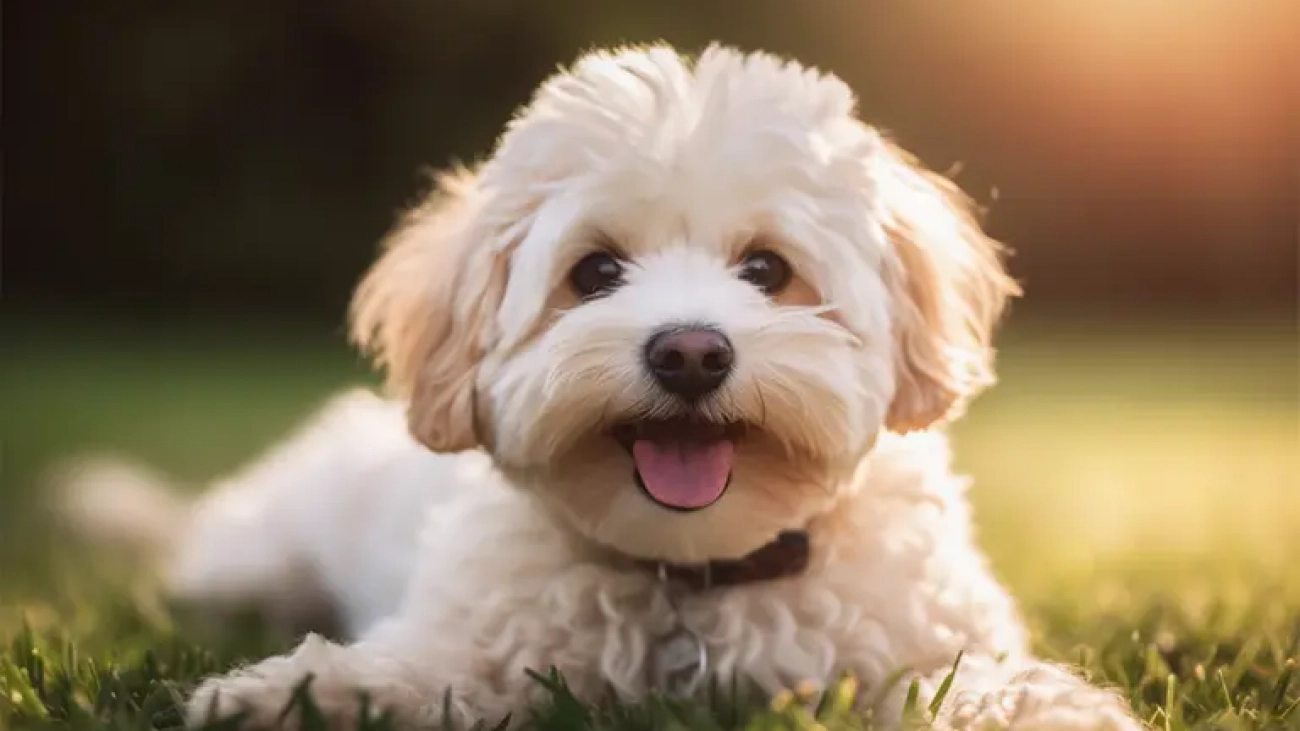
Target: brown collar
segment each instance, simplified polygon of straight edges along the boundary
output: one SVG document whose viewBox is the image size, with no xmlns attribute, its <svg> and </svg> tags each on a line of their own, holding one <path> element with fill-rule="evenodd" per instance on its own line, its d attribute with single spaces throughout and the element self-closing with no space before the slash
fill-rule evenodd
<svg viewBox="0 0 1300 731">
<path fill-rule="evenodd" d="M 637 564 L 653 571 L 660 571 L 667 580 L 682 584 L 694 591 L 701 591 L 706 589 L 779 579 L 799 574 L 806 568 L 809 558 L 809 535 L 803 531 L 786 531 L 778 535 L 776 539 L 740 559 L 717 560 L 696 564 L 676 564 L 640 559 Z"/>
</svg>

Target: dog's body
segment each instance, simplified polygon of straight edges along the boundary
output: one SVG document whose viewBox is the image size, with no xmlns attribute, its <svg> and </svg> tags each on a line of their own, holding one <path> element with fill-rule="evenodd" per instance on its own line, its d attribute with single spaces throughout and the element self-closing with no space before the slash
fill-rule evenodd
<svg viewBox="0 0 1300 731">
<path fill-rule="evenodd" d="M 989 337 L 1005 298 L 1014 292 L 996 253 L 947 190 L 854 118 L 852 94 L 836 79 L 767 57 L 711 48 L 692 66 L 667 48 L 593 55 L 545 84 L 481 169 L 452 178 L 408 220 L 358 292 L 353 315 L 355 337 L 388 370 L 394 401 L 355 392 L 340 398 L 289 444 L 184 510 L 168 575 L 178 595 L 206 604 L 253 603 L 290 616 L 327 607 L 341 614 L 351 645 L 310 637 L 297 651 L 203 683 L 190 703 L 194 719 L 246 709 L 261 726 L 274 724 L 295 686 L 311 674 L 316 701 L 341 725 L 359 713 L 358 690 L 410 725 L 437 723 L 446 693 L 462 718 L 490 717 L 525 708 L 540 690 L 524 671 L 556 667 L 579 696 L 594 700 L 609 688 L 633 698 L 649 692 L 647 667 L 664 632 L 683 626 L 704 644 L 709 672 L 724 682 L 741 675 L 772 689 L 854 673 L 881 724 L 896 725 L 913 678 L 923 706 L 965 652 L 937 723 L 949 728 L 1137 729 L 1120 699 L 1028 654 L 1022 621 L 973 542 L 964 481 L 950 473 L 946 439 L 933 429 L 992 379 Z M 684 591 L 651 567 L 694 566 L 751 555 L 790 530 L 807 537 L 807 565 L 778 576 Z"/>
</svg>

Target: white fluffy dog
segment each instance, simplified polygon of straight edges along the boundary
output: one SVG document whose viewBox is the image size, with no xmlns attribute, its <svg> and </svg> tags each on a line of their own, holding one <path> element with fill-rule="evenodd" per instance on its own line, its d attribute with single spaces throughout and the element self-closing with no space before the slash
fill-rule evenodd
<svg viewBox="0 0 1300 731">
<path fill-rule="evenodd" d="M 391 401 L 359 392 L 340 397 L 295 439 L 186 508 L 170 544 L 169 577 L 176 594 L 212 607 L 249 601 L 293 614 L 331 606 L 345 622 L 351 645 L 309 636 L 295 651 L 203 682 L 189 704 L 192 721 L 244 710 L 255 726 L 274 726 L 295 687 L 309 675 L 319 707 L 341 727 L 360 713 L 360 691 L 407 726 L 437 725 L 449 692 L 451 712 L 462 719 L 516 717 L 543 692 L 524 670 L 557 668 L 580 697 L 694 692 L 710 679 L 748 678 L 771 690 L 852 673 L 862 682 L 864 706 L 882 726 L 896 726 L 912 679 L 923 706 L 965 653 L 935 723 L 953 729 L 1139 729 L 1122 699 L 1028 653 L 1025 626 L 972 539 L 965 480 L 951 474 L 945 438 L 933 430 L 992 380 L 990 333 L 1014 285 L 952 186 L 922 169 L 855 117 L 855 97 L 840 79 L 769 56 L 711 47 L 692 63 L 665 46 L 588 55 L 545 83 L 480 168 L 444 176 L 431 198 L 409 215 L 355 295 L 354 336 L 385 370 L 397 397 Z"/>
</svg>

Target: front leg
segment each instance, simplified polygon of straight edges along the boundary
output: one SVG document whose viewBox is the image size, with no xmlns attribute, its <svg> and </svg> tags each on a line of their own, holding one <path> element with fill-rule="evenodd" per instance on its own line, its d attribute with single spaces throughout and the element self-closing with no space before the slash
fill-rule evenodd
<svg viewBox="0 0 1300 731">
<path fill-rule="evenodd" d="M 465 726 L 472 718 L 472 710 L 462 697 L 454 696 L 456 681 L 446 674 L 446 666 L 433 667 L 429 657 L 417 658 L 415 653 L 388 643 L 364 641 L 351 645 L 335 644 L 311 634 L 294 651 L 202 682 L 187 704 L 187 725 L 193 727 L 243 713 L 242 729 L 295 729 L 303 726 L 302 703 L 295 703 L 294 694 L 310 676 L 310 697 L 330 729 L 355 729 L 365 708 L 373 718 L 386 713 L 402 728 L 426 728 L 441 725 L 449 709 L 452 722 Z"/>
<path fill-rule="evenodd" d="M 1013 729 L 1017 731 L 1139 731 L 1145 727 L 1132 714 L 1128 704 L 1113 691 L 1092 685 L 1061 666 L 1042 662 L 1031 662 L 1017 672 L 1003 684 L 991 690 L 958 691 L 939 716 L 954 730 Z"/>
<path fill-rule="evenodd" d="M 963 658 L 933 721 L 934 727 L 948 731 L 1140 731 L 1146 727 L 1132 715 L 1128 704 L 1114 692 L 1090 684 L 1060 665 L 1029 659 L 1000 661 L 988 656 L 976 655 Z M 893 689 L 877 712 L 884 711 L 878 718 L 902 718 L 905 698 L 909 690 L 908 684 Z M 918 678 L 920 707 L 925 708 L 950 673 L 946 671 Z"/>
</svg>

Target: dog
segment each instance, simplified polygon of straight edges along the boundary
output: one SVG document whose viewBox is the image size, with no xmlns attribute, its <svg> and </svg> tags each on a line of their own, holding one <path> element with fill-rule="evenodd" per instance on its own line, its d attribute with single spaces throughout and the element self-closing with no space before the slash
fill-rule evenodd
<svg viewBox="0 0 1300 731">
<path fill-rule="evenodd" d="M 545 692 L 525 671 L 556 669 L 579 698 L 697 695 L 712 680 L 748 679 L 768 691 L 856 676 L 864 712 L 883 728 L 900 725 L 911 687 L 923 708 L 950 681 L 933 723 L 946 729 L 1141 729 L 1121 697 L 1029 652 L 1025 624 L 973 539 L 966 479 L 951 472 L 944 426 L 994 380 L 992 335 L 1017 287 L 960 192 L 857 117 L 855 96 L 837 77 L 775 56 L 713 45 L 693 59 L 654 45 L 587 54 L 543 83 L 482 164 L 441 175 L 429 197 L 405 217 L 356 291 L 350 315 L 354 340 L 387 375 L 388 394 L 353 391 L 339 396 L 287 443 L 191 503 L 146 490 L 133 502 L 168 520 L 128 519 L 162 546 L 168 587 L 178 598 L 211 609 L 255 604 L 282 618 L 332 611 L 348 643 L 309 634 L 295 650 L 202 682 L 187 704 L 191 724 L 241 713 L 257 729 L 297 723 L 282 711 L 305 678 L 331 726 L 344 729 L 371 707 L 412 728 L 524 714 Z M 79 515 L 102 524 L 122 506 L 121 482 L 112 492 L 80 490 Z"/>
</svg>

